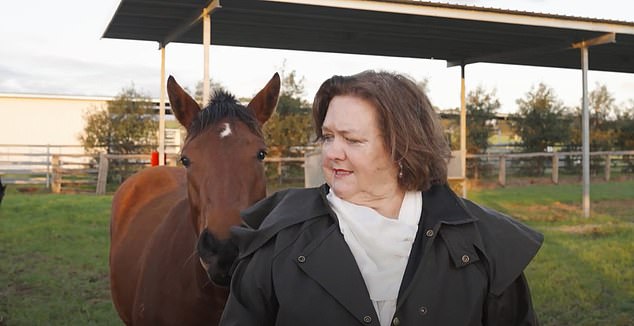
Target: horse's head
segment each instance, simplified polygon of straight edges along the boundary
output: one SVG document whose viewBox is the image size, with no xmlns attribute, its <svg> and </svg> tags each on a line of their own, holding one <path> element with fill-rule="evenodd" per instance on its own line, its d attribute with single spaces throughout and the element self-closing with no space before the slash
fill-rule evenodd
<svg viewBox="0 0 634 326">
<path fill-rule="evenodd" d="M 261 126 L 269 119 L 276 107 L 280 89 L 280 79 L 277 72 L 267 84 L 246 107 L 242 105 L 231 95 L 223 91 L 216 92 L 207 107 L 201 110 L 197 103 L 177 84 L 173 77 L 168 78 L 167 88 L 172 110 L 177 119 L 187 130 L 187 136 L 181 152 L 180 161 L 187 171 L 188 197 L 193 225 L 199 237 L 197 249 L 201 264 L 213 282 L 217 284 L 227 284 L 229 279 L 228 272 L 237 254 L 237 248 L 230 243 L 230 227 L 241 223 L 239 212 L 266 196 L 266 181 L 263 162 L 266 152 Z"/>
</svg>

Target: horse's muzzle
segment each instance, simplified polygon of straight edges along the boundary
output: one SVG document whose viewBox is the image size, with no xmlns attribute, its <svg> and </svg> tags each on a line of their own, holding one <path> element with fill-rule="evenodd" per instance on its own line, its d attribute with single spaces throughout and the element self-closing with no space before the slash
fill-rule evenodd
<svg viewBox="0 0 634 326">
<path fill-rule="evenodd" d="M 233 264 L 238 254 L 238 248 L 230 239 L 224 240 L 217 240 L 212 233 L 211 233 L 206 229 L 200 234 L 197 245 L 197 252 L 201 260 L 205 267 L 208 277 L 215 285 L 225 287 L 229 285 L 231 278 L 230 272 Z"/>
</svg>

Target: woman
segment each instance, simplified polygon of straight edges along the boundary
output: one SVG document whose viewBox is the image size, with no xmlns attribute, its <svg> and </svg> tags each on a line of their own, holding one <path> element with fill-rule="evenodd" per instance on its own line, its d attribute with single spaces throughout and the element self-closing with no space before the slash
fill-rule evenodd
<svg viewBox="0 0 634 326">
<path fill-rule="evenodd" d="M 450 153 L 438 118 L 425 94 L 410 80 L 398 74 L 368 71 L 352 76 L 335 76 L 325 81 L 317 92 L 313 106 L 313 116 L 317 136 L 322 144 L 322 168 L 327 183 L 319 188 L 280 191 L 244 212 L 245 227 L 234 229 L 235 240 L 241 250 L 233 276 L 230 295 L 221 325 L 531 325 L 537 323 L 523 270 L 537 252 L 543 239 L 541 235 L 508 217 L 456 196 L 447 185 L 447 163 Z"/>
</svg>

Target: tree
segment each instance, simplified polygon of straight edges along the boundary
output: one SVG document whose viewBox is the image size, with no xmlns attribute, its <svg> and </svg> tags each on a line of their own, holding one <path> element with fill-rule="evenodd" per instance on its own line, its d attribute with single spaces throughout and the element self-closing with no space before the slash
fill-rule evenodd
<svg viewBox="0 0 634 326">
<path fill-rule="evenodd" d="M 469 92 L 466 99 L 466 114 L 467 136 L 467 153 L 474 154 L 486 153 L 488 146 L 488 141 L 493 129 L 492 121 L 495 122 L 496 112 L 500 107 L 500 103 L 495 94 L 495 90 L 488 92 L 482 87 L 478 86 L 475 91 Z M 478 178 L 481 170 L 487 166 L 479 160 L 470 160 L 468 169 L 474 171 L 474 178 Z"/>
<path fill-rule="evenodd" d="M 83 135 L 79 139 L 86 151 L 94 153 L 105 150 L 107 153 L 120 154 L 146 153 L 157 146 L 157 136 L 158 124 L 156 120 L 151 100 L 135 90 L 134 85 L 124 88 L 113 101 L 109 101 L 106 109 L 88 113 L 84 118 L 86 122 Z"/>
<path fill-rule="evenodd" d="M 439 112 L 446 139 L 449 144 L 452 151 L 460 149 L 460 108 L 454 108 L 441 111 L 437 110 Z"/>
<path fill-rule="evenodd" d="M 615 122 L 616 135 L 615 140 L 615 148 L 622 150 L 634 150 L 634 100 L 630 100 L 628 104 L 622 112 L 617 112 L 617 116 Z M 634 172 L 634 157 L 631 155 L 624 155 L 623 160 L 627 167 L 626 171 L 630 173 Z"/>
<path fill-rule="evenodd" d="M 618 130 L 618 124 L 616 120 L 615 121 L 617 109 L 614 98 L 605 85 L 597 84 L 595 89 L 589 92 L 588 97 L 590 143 L 590 151 L 605 151 L 615 149 Z M 564 149 L 572 151 L 580 151 L 582 148 L 582 108 L 578 105 L 570 115 L 571 124 L 570 127 L 570 141 Z M 590 164 L 591 174 L 599 174 L 600 168 L 603 164 L 604 158 L 600 156 L 592 156 Z M 565 168 L 571 171 L 579 172 L 581 168 L 581 164 L 577 163 L 573 163 L 572 159 L 567 158 Z"/>
<path fill-rule="evenodd" d="M 429 79 L 426 77 L 422 77 L 424 78 L 416 82 L 417 87 L 421 90 L 428 96 L 429 96 Z"/>
<path fill-rule="evenodd" d="M 269 154 L 272 156 L 296 156 L 304 151 L 295 151 L 294 148 L 302 148 L 310 143 L 311 129 L 311 107 L 309 103 L 302 98 L 304 78 L 298 79 L 295 69 L 287 74 L 282 69 L 282 87 L 276 111 L 275 113 L 264 126 L 264 132 L 266 141 L 269 148 Z"/>
<path fill-rule="evenodd" d="M 617 149 L 622 150 L 634 150 L 634 100 L 630 100 L 628 104 L 623 111 L 617 112 L 616 119 L 616 128 L 617 132 L 615 144 Z"/>
<path fill-rule="evenodd" d="M 562 103 L 556 96 L 553 89 L 540 82 L 537 89 L 534 88 L 526 94 L 525 99 L 517 99 L 518 109 L 518 113 L 512 115 L 514 129 L 521 138 L 523 147 L 525 152 L 539 152 L 546 151 L 549 146 L 556 146 L 567 140 L 569 135 L 568 122 L 564 115 L 565 109 Z"/>
<path fill-rule="evenodd" d="M 298 78 L 295 69 L 287 74 L 283 66 L 281 70 L 282 81 L 281 90 L 276 111 L 264 126 L 263 130 L 269 153 L 269 157 L 282 157 L 303 156 L 306 147 L 310 142 L 312 133 L 311 116 L 311 105 L 301 97 L 304 91 L 303 83 L 305 78 Z M 268 164 L 266 167 L 267 176 L 271 179 L 276 178 L 281 182 L 283 176 L 289 176 L 298 179 L 303 176 L 304 170 L 300 165 L 283 165 L 284 171 L 277 170 L 277 166 Z"/>
<path fill-rule="evenodd" d="M 195 89 L 194 98 L 202 108 L 203 100 L 203 89 L 204 85 L 203 80 L 201 80 L 197 82 Z M 215 90 L 224 90 L 225 88 L 221 83 L 217 82 L 210 78 L 209 81 L 210 89 L 210 93 L 209 91 L 210 96 L 213 96 Z"/>
<path fill-rule="evenodd" d="M 298 78 L 295 69 L 287 73 L 282 69 L 282 86 L 277 108 L 277 113 L 283 117 L 296 114 L 303 115 L 309 115 L 311 107 L 309 103 L 302 98 L 304 94 L 304 85 L 305 77 Z"/>
<path fill-rule="evenodd" d="M 614 98 L 605 85 L 597 84 L 595 88 L 588 95 L 588 100 L 590 136 L 590 151 L 610 150 L 614 148 L 614 144 L 616 137 L 616 133 L 615 116 L 617 109 Z M 571 126 L 571 146 L 577 150 L 581 148 L 582 144 L 581 136 L 582 134 L 582 109 L 580 106 L 575 108 L 574 121 Z"/>
<path fill-rule="evenodd" d="M 554 90 L 541 82 L 536 89 L 532 88 L 530 92 L 526 93 L 525 98 L 517 100 L 518 108 L 518 113 L 512 115 L 512 122 L 513 128 L 522 140 L 522 144 L 524 152 L 542 152 L 547 150 L 551 146 L 561 145 L 565 141 L 569 139 L 569 131 L 570 121 L 565 117 L 564 113 L 565 109 L 560 101 L 556 96 Z M 543 157 L 538 157 L 534 162 L 528 165 L 528 172 L 532 174 L 539 174 L 543 173 L 544 167 L 544 162 Z"/>
<path fill-rule="evenodd" d="M 488 140 L 493 130 L 493 126 L 491 122 L 495 119 L 497 111 L 500 107 L 500 103 L 496 96 L 496 91 L 487 92 L 483 87 L 479 86 L 475 91 L 470 91 L 466 99 L 466 105 L 467 143 L 467 152 L 473 154 L 485 153 L 488 147 Z"/>
</svg>

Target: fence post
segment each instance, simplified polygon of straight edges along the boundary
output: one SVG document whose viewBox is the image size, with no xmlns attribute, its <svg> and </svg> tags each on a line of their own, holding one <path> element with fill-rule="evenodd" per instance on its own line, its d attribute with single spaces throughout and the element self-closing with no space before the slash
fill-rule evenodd
<svg viewBox="0 0 634 326">
<path fill-rule="evenodd" d="M 506 160 L 504 155 L 500 155 L 499 158 L 499 170 L 498 183 L 502 186 L 504 187 L 506 184 L 506 174 L 505 170 L 506 166 Z"/>
<path fill-rule="evenodd" d="M 96 192 L 97 195 L 103 195 L 106 193 L 106 189 L 108 170 L 108 161 L 107 154 L 102 151 L 99 155 L 99 161 L 98 174 Z"/>
<path fill-rule="evenodd" d="M 175 166 L 173 167 L 177 166 L 177 163 L 178 159 L 173 157 L 174 156 L 170 156 L 170 159 L 168 160 L 166 160 L 166 164 L 170 166 Z"/>
<path fill-rule="evenodd" d="M 47 189 L 51 189 L 51 161 L 50 144 L 47 144 L 47 153 L 46 160 L 47 164 L 46 181 L 46 187 Z"/>
<path fill-rule="evenodd" d="M 552 181 L 554 184 L 558 184 L 558 175 L 559 161 L 559 157 L 557 153 L 553 153 L 552 162 Z"/>
<path fill-rule="evenodd" d="M 609 181 L 610 180 L 611 168 L 611 158 L 610 154 L 606 154 L 605 163 L 605 173 L 604 177 L 605 181 Z"/>
<path fill-rule="evenodd" d="M 282 184 L 282 161 L 280 157 L 280 161 L 279 159 L 277 166 L 278 182 L 280 184 Z"/>
<path fill-rule="evenodd" d="M 60 156 L 56 154 L 54 154 L 51 159 L 52 171 L 52 176 L 51 191 L 54 193 L 60 193 L 61 191 L 61 182 L 62 178 L 61 171 L 61 165 Z"/>
</svg>

